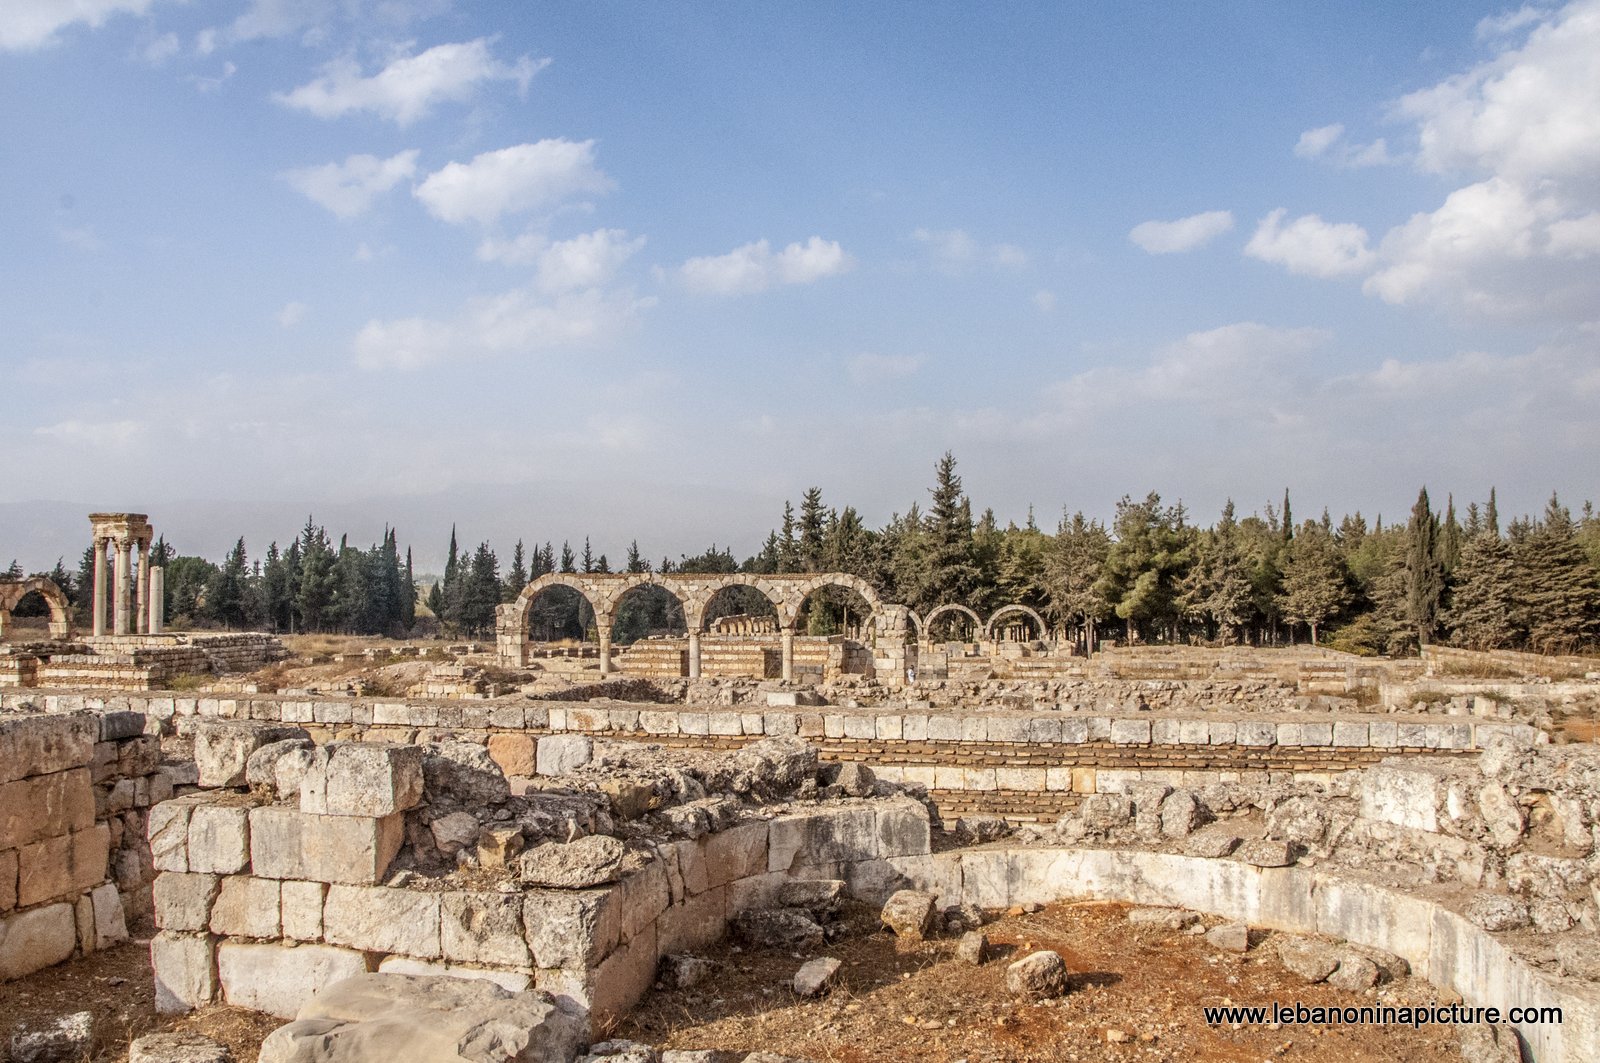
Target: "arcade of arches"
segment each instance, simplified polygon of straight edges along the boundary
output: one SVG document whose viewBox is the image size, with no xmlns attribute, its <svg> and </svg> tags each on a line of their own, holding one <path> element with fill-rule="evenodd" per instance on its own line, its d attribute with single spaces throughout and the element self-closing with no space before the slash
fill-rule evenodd
<svg viewBox="0 0 1600 1063">
<path fill-rule="evenodd" d="M 848 573 L 797 574 L 598 574 L 550 573 L 531 582 L 514 601 L 497 607 L 497 658 L 508 667 L 524 667 L 530 659 L 530 616 L 536 597 L 554 587 L 564 587 L 581 595 L 593 612 L 600 671 L 609 675 L 614 669 L 612 636 L 619 606 L 626 595 L 640 587 L 657 587 L 671 595 L 681 608 L 688 643 L 681 674 L 701 678 L 709 606 L 720 591 L 736 587 L 752 589 L 772 605 L 779 648 L 779 677 L 793 681 L 796 676 L 795 652 L 796 630 L 811 594 L 830 588 L 843 590 L 866 604 L 867 614 L 861 624 L 861 640 L 871 649 L 872 670 L 880 680 L 898 685 L 915 665 L 916 645 L 926 637 L 930 621 L 950 610 L 965 614 L 986 642 L 1022 638 L 1032 627 L 1034 638 L 1046 638 L 1050 630 L 1038 613 L 1024 605 L 1003 606 L 986 621 L 963 605 L 942 606 L 930 612 L 926 621 L 904 606 L 883 602 L 868 582 Z"/>
</svg>

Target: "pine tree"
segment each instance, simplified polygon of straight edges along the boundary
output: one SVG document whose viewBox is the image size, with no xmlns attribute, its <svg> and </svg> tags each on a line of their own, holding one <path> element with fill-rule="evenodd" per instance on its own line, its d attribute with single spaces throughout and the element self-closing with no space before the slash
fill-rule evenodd
<svg viewBox="0 0 1600 1063">
<path fill-rule="evenodd" d="M 309 516 L 300 538 L 300 585 L 295 601 L 303 631 L 325 631 L 331 618 L 328 614 L 333 601 L 333 571 L 334 556 L 324 528 L 315 524 Z"/>
<path fill-rule="evenodd" d="M 1214 535 L 1214 551 L 1211 561 L 1210 586 L 1205 609 L 1217 626 L 1220 634 L 1225 633 L 1229 642 L 1237 640 L 1238 630 L 1250 619 L 1253 590 L 1248 569 L 1243 555 L 1236 523 L 1234 505 L 1230 498 L 1225 505 Z"/>
<path fill-rule="evenodd" d="M 1303 623 L 1309 627 L 1313 646 L 1318 643 L 1319 628 L 1344 607 L 1348 600 L 1346 574 L 1335 545 L 1320 524 L 1308 521 L 1285 551 L 1284 580 L 1281 602 L 1284 616 L 1292 623 Z"/>
<path fill-rule="evenodd" d="M 777 572 L 790 573 L 798 571 L 800 562 L 799 545 L 796 535 L 796 523 L 792 504 L 786 501 L 784 507 L 780 536 L 778 541 Z"/>
<path fill-rule="evenodd" d="M 1518 640 L 1516 589 L 1517 567 L 1509 544 L 1497 534 L 1482 531 L 1466 540 L 1456 570 L 1450 605 L 1443 618 L 1455 645 L 1473 649 L 1488 650 L 1509 646 Z"/>
<path fill-rule="evenodd" d="M 803 572 L 818 572 L 823 570 L 823 553 L 827 514 L 823 502 L 820 488 L 812 486 L 803 496 L 798 524 L 797 569 Z"/>
<path fill-rule="evenodd" d="M 1294 534 L 1294 527 L 1290 502 L 1289 488 L 1285 487 L 1282 510 L 1282 535 L 1285 543 L 1291 542 Z"/>
<path fill-rule="evenodd" d="M 1500 525 L 1498 513 L 1495 488 L 1491 487 L 1485 513 L 1485 529 L 1491 534 L 1498 536 L 1500 532 Z"/>
<path fill-rule="evenodd" d="M 474 552 L 464 577 L 459 626 L 468 636 L 475 637 L 494 632 L 495 608 L 500 602 L 501 587 L 497 558 L 488 543 L 484 541 Z"/>
<path fill-rule="evenodd" d="M 589 537 L 585 536 L 582 558 L 582 572 L 587 574 L 595 572 L 595 559 L 592 551 Z"/>
<path fill-rule="evenodd" d="M 1110 549 L 1110 537 L 1099 522 L 1087 520 L 1079 511 L 1069 519 L 1064 514 L 1045 559 L 1045 588 L 1051 611 L 1061 624 L 1079 629 L 1086 652 L 1093 652 L 1096 644 L 1095 627 L 1098 621 L 1110 614 L 1110 605 L 1100 590 L 1099 582 L 1106 557 Z"/>
<path fill-rule="evenodd" d="M 402 628 L 408 633 L 415 626 L 417 590 L 411 548 L 407 547 L 403 579 L 403 595 L 401 599 L 399 617 Z"/>
<path fill-rule="evenodd" d="M 515 544 L 511 566 L 508 570 L 501 590 L 501 601 L 510 603 L 515 600 L 530 581 L 523 542 L 520 538 Z"/>
<path fill-rule="evenodd" d="M 649 573 L 649 563 L 642 558 L 636 538 L 631 541 L 626 559 L 626 572 L 636 574 Z"/>
<path fill-rule="evenodd" d="M 1540 653 L 1570 653 L 1592 642 L 1600 632 L 1600 577 L 1581 549 L 1571 515 L 1553 494 L 1542 520 L 1528 532 L 1516 551 L 1519 573 L 1520 593 L 1530 646 Z"/>
<path fill-rule="evenodd" d="M 951 603 L 971 605 L 979 588 L 979 571 L 974 559 L 973 527 L 970 501 L 963 495 L 961 479 L 956 473 L 956 462 L 951 452 L 946 452 L 936 466 L 936 482 L 931 490 L 932 504 L 924 523 L 925 536 L 917 546 L 919 555 L 914 560 L 915 606 L 925 611 L 942 604 Z"/>
<path fill-rule="evenodd" d="M 1440 561 L 1447 580 L 1459 561 L 1464 536 L 1463 530 L 1457 520 L 1452 495 L 1447 493 L 1447 507 L 1445 516 L 1441 524 L 1439 546 Z"/>
<path fill-rule="evenodd" d="M 560 558 L 560 566 L 559 571 L 563 573 L 574 573 L 576 570 L 575 563 L 576 559 L 569 542 L 564 540 Z"/>
<path fill-rule="evenodd" d="M 1114 524 L 1115 540 L 1107 556 L 1099 587 L 1118 617 L 1125 621 L 1128 642 L 1136 640 L 1138 630 L 1146 623 L 1162 624 L 1175 619 L 1174 598 L 1176 584 L 1183 575 L 1191 559 L 1177 510 L 1162 507 L 1159 495 L 1153 492 L 1137 504 L 1125 495 L 1119 504 Z"/>
<path fill-rule="evenodd" d="M 245 627 L 249 613 L 247 600 L 249 589 L 247 584 L 249 571 L 244 540 L 241 536 L 207 590 L 206 611 L 212 619 L 230 629 Z"/>
<path fill-rule="evenodd" d="M 1406 558 L 1406 620 L 1414 629 L 1417 642 L 1423 646 L 1430 643 L 1436 630 L 1445 586 L 1445 576 L 1440 554 L 1440 523 L 1431 510 L 1425 486 L 1420 492 L 1407 529 L 1408 543 Z"/>
</svg>

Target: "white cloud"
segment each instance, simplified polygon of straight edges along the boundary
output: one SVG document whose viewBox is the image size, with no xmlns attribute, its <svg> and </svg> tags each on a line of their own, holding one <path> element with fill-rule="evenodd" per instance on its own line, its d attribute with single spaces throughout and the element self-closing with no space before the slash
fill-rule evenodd
<svg viewBox="0 0 1600 1063">
<path fill-rule="evenodd" d="M 1028 265 L 1029 257 L 1024 249 L 1014 244 L 1002 243 L 984 245 L 964 229 L 938 230 L 919 228 L 912 232 L 911 239 L 923 248 L 935 270 L 952 276 L 959 275 L 981 265 L 1004 269 L 1019 269 Z"/>
<path fill-rule="evenodd" d="M 289 329 L 299 324 L 304 318 L 309 308 L 305 303 L 297 301 L 290 301 L 277 313 L 277 320 L 281 328 Z"/>
<path fill-rule="evenodd" d="M 449 322 L 417 317 L 386 321 L 373 319 L 360 330 L 353 343 L 357 366 L 370 370 L 415 370 L 436 364 L 494 356 L 529 355 L 553 349 L 598 347 L 627 327 L 654 300 L 637 298 L 631 290 L 608 291 L 598 288 L 562 292 L 550 298 L 528 287 L 473 300 L 459 318 Z"/>
<path fill-rule="evenodd" d="M 404 127 L 426 116 L 438 102 L 468 102 L 486 82 L 513 81 L 524 95 L 531 79 L 549 60 L 535 61 L 525 55 L 509 65 L 490 55 L 490 38 L 481 38 L 467 42 L 438 45 L 417 55 L 400 55 L 373 76 L 363 76 L 360 64 L 348 56 L 326 64 L 320 77 L 287 93 L 275 94 L 275 100 L 327 120 L 365 110 Z"/>
<path fill-rule="evenodd" d="M 728 295 L 761 292 L 775 285 L 804 284 L 849 271 L 855 263 L 838 242 L 814 236 L 804 243 L 793 243 L 774 253 L 768 241 L 764 239 L 739 247 L 723 255 L 692 258 L 683 263 L 679 271 L 683 283 L 689 290 L 705 294 Z"/>
<path fill-rule="evenodd" d="M 57 33 L 63 29 L 81 23 L 92 29 L 98 28 L 114 15 L 123 14 L 144 15 L 153 4 L 153 0 L 6 0 L 0 7 L 0 50 L 25 51 L 49 46 L 57 42 Z"/>
<path fill-rule="evenodd" d="M 548 238 L 543 232 L 531 229 L 509 239 L 501 239 L 491 236 L 485 237 L 479 244 L 475 253 L 478 260 L 486 262 L 498 262 L 508 265 L 522 265 L 534 262 L 549 244 Z"/>
<path fill-rule="evenodd" d="M 1510 35 L 1546 18 L 1550 12 L 1549 8 L 1526 5 L 1518 9 L 1483 18 L 1476 26 L 1476 35 L 1479 40 L 1488 40 Z"/>
<path fill-rule="evenodd" d="M 220 74 L 213 76 L 191 75 L 186 79 L 201 92 L 214 92 L 218 90 L 237 73 L 237 66 L 231 61 L 224 61 Z"/>
<path fill-rule="evenodd" d="M 94 253 L 104 249 L 104 242 L 97 234 L 92 226 L 62 227 L 58 232 L 59 238 L 65 243 L 86 252 Z"/>
<path fill-rule="evenodd" d="M 1026 251 L 1017 245 L 1006 243 L 1001 243 L 993 246 L 990 252 L 990 258 L 994 265 L 1001 268 L 1017 269 L 1024 268 L 1028 263 L 1029 257 Z"/>
<path fill-rule="evenodd" d="M 1305 215 L 1283 225 L 1287 211 L 1279 207 L 1263 218 L 1244 250 L 1245 255 L 1284 266 L 1292 273 L 1329 278 L 1364 272 L 1371 268 L 1375 257 L 1368 246 L 1368 235 L 1365 229 L 1353 223 L 1328 223 L 1315 214 Z"/>
<path fill-rule="evenodd" d="M 847 365 L 847 372 L 851 381 L 858 384 L 874 384 L 907 378 L 919 372 L 925 360 L 921 355 L 883 355 L 871 353 L 862 353 L 852 358 Z"/>
<path fill-rule="evenodd" d="M 1051 291 L 1042 289 L 1035 292 L 1032 297 L 1032 301 L 1036 309 L 1041 313 L 1048 314 L 1054 311 L 1057 304 L 1057 296 Z"/>
<path fill-rule="evenodd" d="M 418 151 L 410 148 L 384 160 L 372 155 L 352 155 L 341 163 L 331 163 L 288 171 L 281 176 L 295 189 L 341 218 L 351 218 L 366 212 L 377 198 L 415 174 Z"/>
<path fill-rule="evenodd" d="M 630 239 L 623 229 L 601 229 L 548 245 L 539 255 L 537 284 L 542 291 L 553 293 L 598 287 L 609 283 L 619 268 L 645 244 L 645 237 Z"/>
<path fill-rule="evenodd" d="M 1547 249 L 1552 256 L 1571 258 L 1582 258 L 1600 254 L 1600 210 L 1579 217 L 1564 219 L 1551 223 L 1548 228 L 1549 241 Z"/>
<path fill-rule="evenodd" d="M 602 194 L 614 188 L 614 182 L 595 166 L 593 140 L 578 142 L 562 139 L 546 139 L 480 154 L 467 163 L 453 162 L 428 176 L 413 192 L 433 215 L 447 222 L 491 224 L 502 216 L 551 206 L 577 195 Z"/>
<path fill-rule="evenodd" d="M 1152 220 L 1137 224 L 1129 233 L 1130 240 L 1147 252 L 1153 254 L 1164 254 L 1186 252 L 1200 247 L 1234 228 L 1235 221 L 1231 212 L 1223 210 L 1205 212 L 1169 222 Z"/>
<path fill-rule="evenodd" d="M 135 54 L 140 61 L 152 66 L 160 66 L 180 52 L 181 44 L 177 34 L 168 31 L 149 40 L 137 49 Z"/>
<path fill-rule="evenodd" d="M 1336 123 L 1308 130 L 1302 133 L 1294 149 L 1294 155 L 1303 158 L 1314 158 L 1322 156 L 1333 144 L 1342 138 L 1345 130 L 1343 124 Z"/>
<path fill-rule="evenodd" d="M 281 39 L 298 35 L 305 44 L 315 46 L 326 44 L 335 23 L 343 22 L 374 31 L 370 35 L 383 38 L 392 31 L 445 12 L 451 7 L 449 0 L 276 0 L 248 0 L 245 10 L 224 30 L 207 29 L 214 43 L 224 37 L 234 43 L 263 39 Z"/>
</svg>

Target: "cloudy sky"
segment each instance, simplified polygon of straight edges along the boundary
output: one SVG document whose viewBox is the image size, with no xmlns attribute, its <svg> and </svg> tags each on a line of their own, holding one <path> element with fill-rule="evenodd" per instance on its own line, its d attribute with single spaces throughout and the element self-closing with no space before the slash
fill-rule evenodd
<svg viewBox="0 0 1600 1063">
<path fill-rule="evenodd" d="M 5 0 L 0 12 L 0 553 L 40 567 L 81 551 L 87 508 L 139 508 L 184 551 L 217 554 L 242 531 L 253 551 L 292 535 L 307 512 L 367 542 L 389 521 L 431 561 L 455 520 L 465 541 L 575 540 L 619 556 L 633 534 L 652 558 L 723 542 L 750 554 L 782 507 L 813 483 L 875 524 L 925 497 L 935 459 L 952 449 L 977 505 L 1052 526 L 1063 505 L 1105 517 L 1122 494 L 1157 490 L 1208 520 L 1229 496 L 1248 512 L 1292 489 L 1297 510 L 1402 514 L 1420 485 L 1467 500 L 1498 486 L 1503 510 L 1600 495 L 1600 0 L 1519 9 L 1472 1 L 1319 5 L 820 3 L 510 4 L 453 0 Z"/>
</svg>

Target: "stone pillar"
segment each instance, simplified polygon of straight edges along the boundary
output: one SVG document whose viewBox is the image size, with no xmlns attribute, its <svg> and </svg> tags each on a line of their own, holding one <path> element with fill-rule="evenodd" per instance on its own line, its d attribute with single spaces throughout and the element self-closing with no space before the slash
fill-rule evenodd
<svg viewBox="0 0 1600 1063">
<path fill-rule="evenodd" d="M 115 561 L 113 578 L 114 618 L 113 634 L 120 636 L 128 635 L 131 630 L 132 613 L 131 542 L 124 540 L 114 541 Z"/>
<path fill-rule="evenodd" d="M 106 618 L 106 594 L 105 563 L 106 541 L 97 537 L 94 541 L 94 563 L 92 613 L 92 632 L 95 637 L 105 636 Z"/>
<path fill-rule="evenodd" d="M 164 626 L 164 567 L 151 567 L 149 574 L 148 584 L 149 590 L 149 599 L 147 632 L 152 635 L 161 634 Z"/>
<path fill-rule="evenodd" d="M 688 677 L 693 679 L 700 678 L 702 665 L 701 656 L 701 636 L 698 630 L 690 630 L 688 634 Z"/>
<path fill-rule="evenodd" d="M 148 608 L 149 543 L 140 539 L 134 545 L 137 551 L 138 567 L 134 591 L 134 605 L 133 632 L 141 634 L 147 631 Z"/>
<path fill-rule="evenodd" d="M 597 624 L 597 629 L 599 644 L 599 669 L 602 676 L 608 675 L 612 672 L 611 657 L 611 626 L 607 624 Z"/>
<path fill-rule="evenodd" d="M 781 632 L 781 679 L 785 681 L 792 681 L 794 676 L 794 631 L 792 626 L 783 628 Z"/>
</svg>

